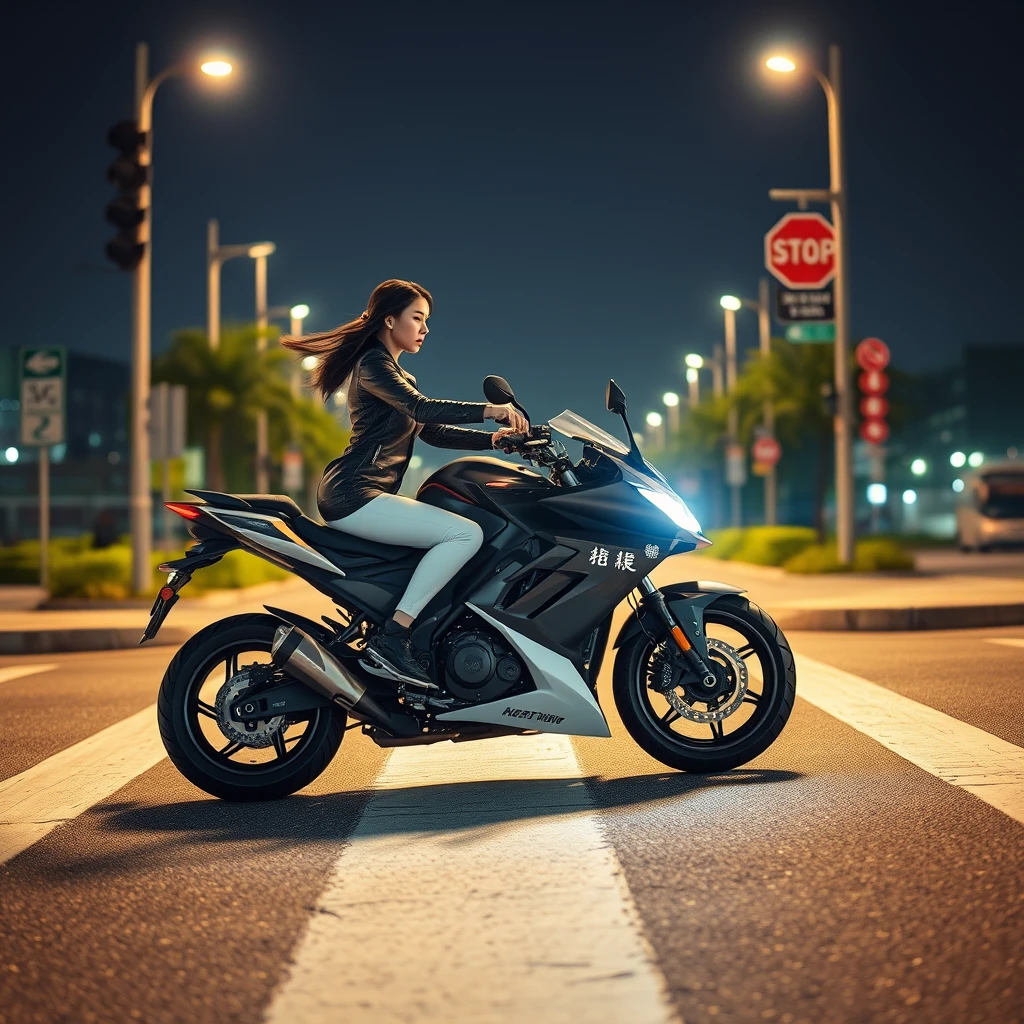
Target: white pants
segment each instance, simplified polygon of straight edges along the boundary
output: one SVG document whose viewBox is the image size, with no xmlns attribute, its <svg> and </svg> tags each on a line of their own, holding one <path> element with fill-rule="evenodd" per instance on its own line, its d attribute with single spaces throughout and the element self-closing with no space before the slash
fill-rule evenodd
<svg viewBox="0 0 1024 1024">
<path fill-rule="evenodd" d="M 396 609 L 415 619 L 426 605 L 478 551 L 483 541 L 483 531 L 477 523 L 458 515 L 400 495 L 381 494 L 350 515 L 327 523 L 329 527 L 368 540 L 400 546 L 430 549 L 419 562 Z"/>
</svg>

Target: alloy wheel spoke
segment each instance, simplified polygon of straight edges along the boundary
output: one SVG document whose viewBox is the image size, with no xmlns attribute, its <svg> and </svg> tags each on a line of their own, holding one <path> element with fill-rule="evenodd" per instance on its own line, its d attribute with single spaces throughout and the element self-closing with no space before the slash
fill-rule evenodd
<svg viewBox="0 0 1024 1024">
<path fill-rule="evenodd" d="M 743 698 L 742 703 L 749 703 L 756 706 L 760 703 L 761 694 L 755 693 L 748 691 Z"/>
<path fill-rule="evenodd" d="M 229 758 L 239 751 L 243 748 L 243 744 L 237 741 L 232 741 L 218 751 L 219 754 Z"/>
<path fill-rule="evenodd" d="M 661 716 L 660 721 L 663 726 L 670 726 L 674 721 L 679 719 L 681 715 L 674 707 L 670 706 L 668 710 Z"/>
<path fill-rule="evenodd" d="M 722 722 L 713 720 L 708 723 L 710 727 L 712 735 L 712 739 L 716 742 L 720 742 L 724 740 L 724 730 Z"/>
<path fill-rule="evenodd" d="M 287 749 L 282 730 L 278 729 L 272 734 L 272 741 L 278 758 L 286 757 Z"/>
<path fill-rule="evenodd" d="M 197 709 L 200 714 L 213 719 L 217 721 L 218 717 L 215 707 L 201 700 L 197 700 Z"/>
<path fill-rule="evenodd" d="M 737 649 L 736 652 L 742 660 L 746 660 L 752 654 L 756 652 L 752 643 L 747 643 L 744 647 Z"/>
</svg>

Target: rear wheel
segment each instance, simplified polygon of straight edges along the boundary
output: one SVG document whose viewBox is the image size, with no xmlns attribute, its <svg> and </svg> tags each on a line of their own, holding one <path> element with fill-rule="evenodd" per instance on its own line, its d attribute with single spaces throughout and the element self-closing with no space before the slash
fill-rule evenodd
<svg viewBox="0 0 1024 1024">
<path fill-rule="evenodd" d="M 266 800 L 284 797 L 308 785 L 324 771 L 341 743 L 347 718 L 343 710 L 334 705 L 292 716 L 279 716 L 249 728 L 228 718 L 227 709 L 261 676 L 271 671 L 270 650 L 280 620 L 270 615 L 250 614 L 223 619 L 194 635 L 176 654 L 163 677 L 158 702 L 158 720 L 162 740 L 172 762 L 185 777 L 209 794 L 232 801 Z"/>
<path fill-rule="evenodd" d="M 620 649 L 615 664 L 613 689 L 617 710 L 631 736 L 644 750 L 666 765 L 694 773 L 716 773 L 740 766 L 762 753 L 781 733 L 795 701 L 796 674 L 792 652 L 782 632 L 768 614 L 744 598 L 727 594 L 709 605 L 704 612 L 705 632 L 716 684 L 704 690 L 700 681 L 686 668 L 671 639 L 651 638 L 641 631 Z"/>
</svg>

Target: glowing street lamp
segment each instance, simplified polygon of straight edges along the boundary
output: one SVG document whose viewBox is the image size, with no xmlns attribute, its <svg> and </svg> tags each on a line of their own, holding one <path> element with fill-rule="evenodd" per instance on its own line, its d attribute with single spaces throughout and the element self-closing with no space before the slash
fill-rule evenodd
<svg viewBox="0 0 1024 1024">
<path fill-rule="evenodd" d="M 671 435 L 675 435 L 678 431 L 680 423 L 680 399 L 677 393 L 669 391 L 662 396 L 662 401 L 668 411 L 668 430 Z"/>
<path fill-rule="evenodd" d="M 696 370 L 702 369 L 704 363 L 703 357 L 698 354 L 690 353 L 685 356 L 685 365 L 689 368 Z"/>
<path fill-rule="evenodd" d="M 663 419 L 660 413 L 655 411 L 647 412 L 646 419 L 647 426 L 651 428 L 650 432 L 652 447 L 659 448 L 664 447 L 664 430 Z"/>
<path fill-rule="evenodd" d="M 150 79 L 147 43 L 138 43 L 135 58 L 135 109 L 136 127 L 142 141 L 138 154 L 138 164 L 147 170 L 146 179 L 138 190 L 138 207 L 141 217 L 136 228 L 136 240 L 142 253 L 133 271 L 131 393 L 129 418 L 133 425 L 129 469 L 129 524 L 132 541 L 131 568 L 132 589 L 137 593 L 143 593 L 151 583 L 152 507 L 150 470 L 149 417 L 151 365 L 151 304 L 152 250 L 151 240 L 152 124 L 153 103 L 157 89 L 167 79 L 196 73 L 197 64 L 189 62 L 172 65 Z M 209 58 L 199 63 L 198 69 L 208 76 L 223 78 L 232 72 L 231 64 L 221 59 Z"/>
<path fill-rule="evenodd" d="M 796 64 L 790 59 L 785 56 L 777 55 L 768 58 L 765 63 L 768 69 L 777 72 L 786 73 L 790 73 L 796 70 Z"/>
<path fill-rule="evenodd" d="M 921 458 L 916 458 L 911 462 L 910 467 L 911 473 L 916 476 L 921 476 L 925 474 L 927 470 L 927 464 L 925 460 Z"/>
</svg>

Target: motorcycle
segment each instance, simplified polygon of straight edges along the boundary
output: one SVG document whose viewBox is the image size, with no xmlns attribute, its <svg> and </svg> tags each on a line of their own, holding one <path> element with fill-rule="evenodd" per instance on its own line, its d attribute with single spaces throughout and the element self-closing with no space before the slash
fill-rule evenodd
<svg viewBox="0 0 1024 1024">
<path fill-rule="evenodd" d="M 331 763 L 348 728 L 358 728 L 381 748 L 547 732 L 607 738 L 611 732 L 598 700 L 597 683 L 617 606 L 627 598 L 632 610 L 612 642 L 614 702 L 629 735 L 664 765 L 694 773 L 719 773 L 742 765 L 766 750 L 783 729 L 795 700 L 795 665 L 790 647 L 774 621 L 732 585 L 690 580 L 656 587 L 649 575 L 664 558 L 710 545 L 690 510 L 640 451 L 626 416 L 626 397 L 612 379 L 607 386 L 606 407 L 623 420 L 629 444 L 569 411 L 503 440 L 506 453 L 517 452 L 530 467 L 491 456 L 459 457 L 428 477 L 416 498 L 479 523 L 485 539 L 477 555 L 435 596 L 413 624 L 412 638 L 422 667 L 438 687 L 424 693 L 370 657 L 365 644 L 392 614 L 424 550 L 370 542 L 315 523 L 288 497 L 189 490 L 200 502 L 169 502 L 197 543 L 182 558 L 160 566 L 167 574 L 141 642 L 153 639 L 194 573 L 238 548 L 265 558 L 299 576 L 332 601 L 339 617 L 315 621 L 281 608 L 228 617 L 198 632 L 174 655 L 161 684 L 158 705 L 159 730 L 169 757 L 180 772 L 201 789 L 226 801 L 282 798 L 310 784 Z M 492 375 L 483 382 L 487 401 L 521 408 L 505 379 Z M 564 443 L 551 437 L 552 430 L 582 443 L 582 458 L 574 464 Z"/>
</svg>

